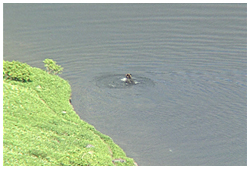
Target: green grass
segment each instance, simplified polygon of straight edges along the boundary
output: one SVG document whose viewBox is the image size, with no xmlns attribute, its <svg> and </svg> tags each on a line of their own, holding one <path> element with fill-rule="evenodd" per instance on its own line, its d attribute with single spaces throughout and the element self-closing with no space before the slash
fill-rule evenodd
<svg viewBox="0 0 250 169">
<path fill-rule="evenodd" d="M 59 166 L 63 165 L 70 166 L 104 166 L 121 165 L 130 166 L 135 164 L 133 158 L 128 158 L 122 149 L 118 145 L 114 143 L 112 139 L 96 130 L 93 126 L 80 119 L 69 102 L 71 91 L 69 83 L 63 79 L 56 75 L 51 75 L 40 69 L 36 68 L 32 68 L 32 82 L 22 82 L 10 80 L 4 80 L 3 85 L 3 166 Z M 122 162 L 114 159 L 123 159 Z"/>
</svg>

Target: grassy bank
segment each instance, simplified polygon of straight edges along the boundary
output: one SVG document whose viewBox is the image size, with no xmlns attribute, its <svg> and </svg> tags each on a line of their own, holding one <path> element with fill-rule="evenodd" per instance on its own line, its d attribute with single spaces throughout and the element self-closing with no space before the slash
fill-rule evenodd
<svg viewBox="0 0 250 169">
<path fill-rule="evenodd" d="M 133 159 L 127 157 L 123 150 L 119 146 L 115 144 L 111 138 L 99 132 L 92 126 L 79 118 L 69 101 L 71 93 L 71 89 L 68 82 L 56 75 L 51 75 L 44 71 L 38 68 L 30 68 L 32 81 L 24 82 L 7 79 L 3 81 L 3 153 L 3 165 L 8 166 L 62 166 L 60 165 L 75 166 L 100 166 L 123 165 L 127 166 L 131 165 L 135 165 Z"/>
</svg>

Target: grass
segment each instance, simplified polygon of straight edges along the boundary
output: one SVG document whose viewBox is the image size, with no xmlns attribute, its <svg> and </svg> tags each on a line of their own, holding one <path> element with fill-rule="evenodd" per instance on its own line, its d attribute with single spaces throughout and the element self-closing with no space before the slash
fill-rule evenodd
<svg viewBox="0 0 250 169">
<path fill-rule="evenodd" d="M 79 118 L 69 101 L 71 93 L 71 89 L 68 82 L 56 75 L 51 75 L 40 69 L 36 68 L 32 68 L 32 82 L 23 82 L 4 79 L 3 84 L 3 165 L 6 166 L 111 166 L 115 165 L 130 166 L 135 164 L 133 158 L 128 158 L 122 149 L 109 137 L 99 132 L 91 125 Z"/>
</svg>

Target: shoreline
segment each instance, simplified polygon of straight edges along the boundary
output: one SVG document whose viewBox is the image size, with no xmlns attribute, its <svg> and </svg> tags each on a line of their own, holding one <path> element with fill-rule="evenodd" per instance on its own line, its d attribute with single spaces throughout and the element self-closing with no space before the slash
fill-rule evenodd
<svg viewBox="0 0 250 169">
<path fill-rule="evenodd" d="M 71 101 L 72 93 L 70 83 L 57 75 L 52 75 L 39 68 L 31 67 L 32 73 L 32 82 L 24 82 L 7 79 L 3 79 L 3 124 L 4 128 L 3 133 L 3 166 L 51 166 L 55 165 L 60 166 L 111 166 L 138 166 L 136 162 L 131 158 L 127 157 L 124 151 L 108 136 L 95 129 L 96 128 L 80 118 L 75 111 Z"/>
<path fill-rule="evenodd" d="M 118 162 L 119 162 L 123 163 L 127 161 L 125 160 L 120 158 L 118 159 L 113 159 L 112 161 L 114 164 Z M 72 100 L 72 92 L 69 99 L 70 106 L 71 105 L 73 110 L 75 111 L 73 106 L 72 103 L 71 98 Z M 134 162 L 134 166 L 139 166 L 135 161 Z M 92 145 L 87 145 L 87 147 L 92 147 Z M 77 112 L 75 113 L 79 116 Z M 98 129 L 97 131 L 99 132 Z M 112 139 L 111 136 L 110 138 Z M 111 149 L 110 151 L 112 152 Z"/>
</svg>

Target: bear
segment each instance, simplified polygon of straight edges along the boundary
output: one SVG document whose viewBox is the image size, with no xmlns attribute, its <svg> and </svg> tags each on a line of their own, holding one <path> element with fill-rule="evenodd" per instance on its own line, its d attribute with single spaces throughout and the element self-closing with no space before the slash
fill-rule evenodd
<svg viewBox="0 0 250 169">
<path fill-rule="evenodd" d="M 134 80 L 132 80 L 132 74 L 128 74 L 130 73 L 126 74 L 125 73 L 126 78 L 125 83 L 131 84 L 135 84 Z"/>
</svg>

